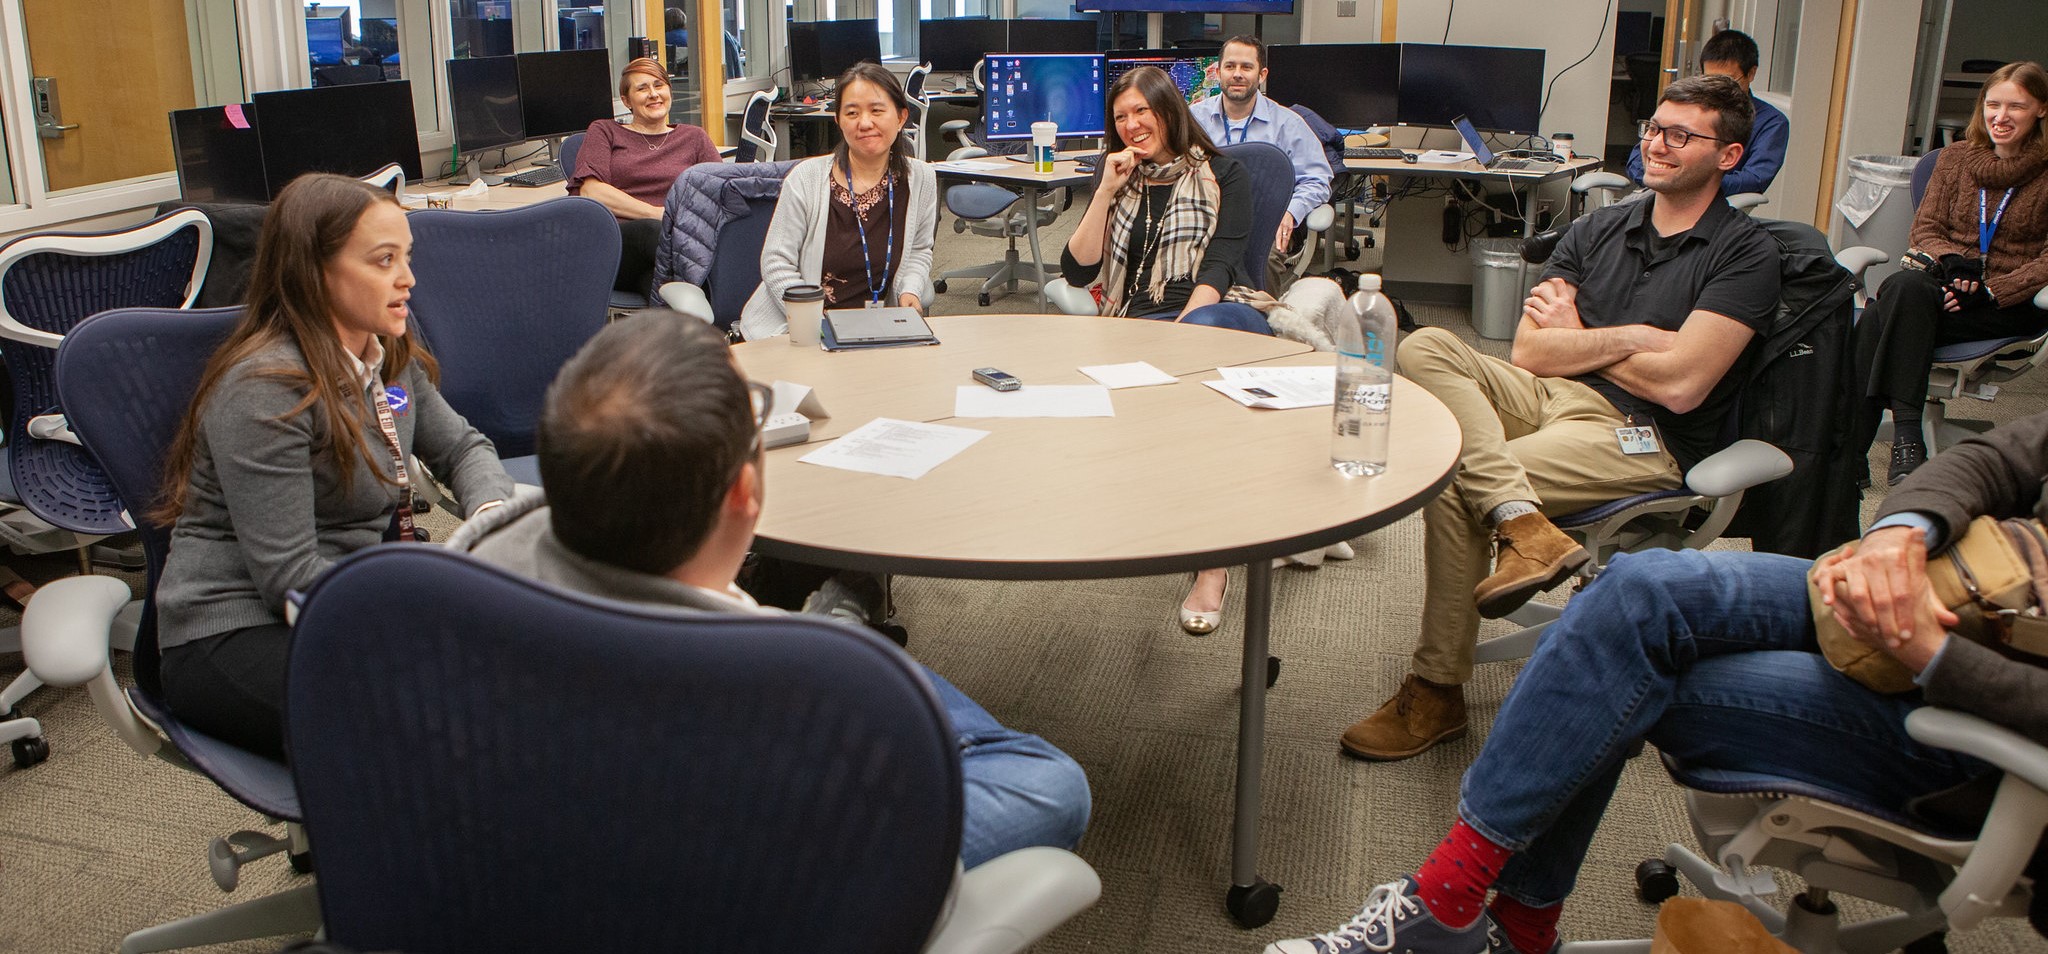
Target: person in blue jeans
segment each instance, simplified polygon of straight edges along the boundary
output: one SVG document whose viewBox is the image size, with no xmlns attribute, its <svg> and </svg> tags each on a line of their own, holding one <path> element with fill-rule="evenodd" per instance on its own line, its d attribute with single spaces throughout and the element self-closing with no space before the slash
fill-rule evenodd
<svg viewBox="0 0 2048 954">
<path fill-rule="evenodd" d="M 1961 709 L 2048 742 L 2048 670 L 2012 660 L 1972 642 L 1947 638 L 1956 618 L 1931 597 L 1925 562 L 1978 515 L 2048 517 L 2042 490 L 2048 474 L 2048 414 L 2039 414 L 1962 443 L 1932 460 L 1890 495 L 1863 540 L 1817 563 L 1773 554 L 1656 550 L 1618 557 L 1548 631 L 1506 699 L 1481 755 L 1463 777 L 1457 822 L 1413 875 L 1374 888 L 1358 914 L 1329 933 L 1272 943 L 1267 954 L 1400 950 L 1414 954 L 1544 954 L 1559 947 L 1556 923 L 1633 744 L 1644 739 L 1689 765 L 1760 773 L 1805 782 L 1871 804 L 1903 811 L 1913 799 L 1957 786 L 1992 769 L 1977 760 L 1915 742 L 1904 729 L 1905 716 L 1923 703 Z M 1808 593 L 1809 570 L 1852 636 L 1887 652 L 1917 674 L 1920 693 L 1881 696 L 1833 670 L 1819 650 Z"/>
<path fill-rule="evenodd" d="M 764 490 L 761 427 L 771 396 L 741 376 L 720 333 L 702 321 L 664 311 L 646 311 L 606 327 L 566 364 L 549 390 L 537 432 L 538 464 L 549 501 L 526 495 L 466 527 L 450 542 L 486 561 L 560 587 L 613 599 L 725 613 L 780 613 L 760 606 L 733 582 L 752 544 Z M 1042 738 L 1006 727 L 950 683 L 926 669 L 958 740 L 964 786 L 961 861 L 968 868 L 1010 851 L 1030 846 L 1074 847 L 1091 813 L 1088 782 L 1079 764 Z"/>
</svg>

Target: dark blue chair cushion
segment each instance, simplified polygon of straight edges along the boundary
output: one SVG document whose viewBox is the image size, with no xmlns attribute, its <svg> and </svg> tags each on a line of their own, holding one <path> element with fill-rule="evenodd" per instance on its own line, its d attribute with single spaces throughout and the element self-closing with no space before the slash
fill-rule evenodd
<svg viewBox="0 0 2048 954">
<path fill-rule="evenodd" d="M 565 138 L 561 146 L 559 160 L 561 169 L 566 177 L 574 177 L 577 159 L 586 134 L 578 132 Z"/>
<path fill-rule="evenodd" d="M 1599 523 L 1635 506 L 1656 501 L 1696 495 L 1691 489 L 1682 488 L 1641 494 L 1612 501 L 1569 514 L 1554 518 L 1553 523 L 1560 528 L 1574 529 Z"/>
<path fill-rule="evenodd" d="M 1249 142 L 1220 148 L 1220 152 L 1242 164 L 1253 191 L 1251 231 L 1246 240 L 1243 266 L 1249 283 L 1253 288 L 1264 289 L 1266 285 L 1267 262 L 1273 246 L 1275 233 L 1292 197 L 1295 175 L 1291 161 L 1283 151 L 1269 143 Z"/>
<path fill-rule="evenodd" d="M 192 729 L 181 722 L 154 696 L 138 689 L 131 689 L 128 694 L 135 707 L 164 730 L 177 750 L 198 769 L 245 806 L 280 821 L 296 822 L 300 820 L 299 798 L 286 764 L 257 755 Z"/>
<path fill-rule="evenodd" d="M 1007 189 L 983 183 L 969 183 L 947 187 L 945 191 L 945 204 L 948 210 L 960 218 L 977 220 L 991 218 L 1005 212 L 1019 200 L 1020 195 Z"/>
<path fill-rule="evenodd" d="M 719 230 L 712 262 L 706 280 L 706 291 L 721 330 L 729 329 L 740 315 L 748 299 L 760 284 L 760 259 L 766 233 L 773 217 L 776 200 L 756 198 L 747 200 L 747 214 L 728 221 Z"/>
<path fill-rule="evenodd" d="M 1665 769 L 1677 783 L 1689 789 L 1721 795 L 1763 795 L 1804 797 L 1850 809 L 1930 836 L 1954 840 L 1974 840 L 1981 829 L 1945 827 L 1894 808 L 1878 805 L 1858 796 L 1831 790 L 1806 782 L 1759 773 L 1730 769 L 1687 765 L 1667 754 L 1660 753 Z"/>
<path fill-rule="evenodd" d="M 2033 339 L 2029 336 L 2012 337 L 1959 343 L 1936 347 L 1932 359 L 1935 364 L 1965 362 L 1995 354 L 2008 347 Z"/>
</svg>

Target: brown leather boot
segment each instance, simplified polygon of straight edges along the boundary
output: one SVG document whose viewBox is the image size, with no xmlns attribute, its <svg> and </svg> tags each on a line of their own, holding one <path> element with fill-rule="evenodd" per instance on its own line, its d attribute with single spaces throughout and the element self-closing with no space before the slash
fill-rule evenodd
<svg viewBox="0 0 2048 954">
<path fill-rule="evenodd" d="M 1510 518 L 1496 528 L 1495 572 L 1475 587 L 1474 596 L 1480 616 L 1489 619 L 1501 618 L 1519 608 L 1536 594 L 1554 587 L 1569 577 L 1590 560 L 1590 554 L 1575 540 L 1560 530 L 1539 512 Z"/>
<path fill-rule="evenodd" d="M 1404 679 L 1399 691 L 1372 715 L 1354 724 L 1343 734 L 1340 745 L 1346 754 L 1366 760 L 1389 761 L 1405 759 L 1422 753 L 1438 743 L 1463 737 L 1468 727 L 1465 703 L 1460 685 L 1440 685 L 1411 674 Z"/>
</svg>

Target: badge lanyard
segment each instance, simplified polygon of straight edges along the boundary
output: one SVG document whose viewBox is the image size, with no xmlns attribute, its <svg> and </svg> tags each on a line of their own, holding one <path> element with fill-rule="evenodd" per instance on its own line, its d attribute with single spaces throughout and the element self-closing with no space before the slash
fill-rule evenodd
<svg viewBox="0 0 2048 954">
<path fill-rule="evenodd" d="M 873 275 L 863 216 L 859 207 L 849 158 L 843 165 L 849 195 L 853 200 L 853 208 L 863 254 L 864 276 L 870 281 L 872 299 L 867 307 L 880 308 L 893 265 L 894 185 L 894 176 L 885 170 L 884 177 L 887 187 L 887 217 L 888 227 L 885 239 L 885 262 L 880 283 L 876 282 Z"/>
<path fill-rule="evenodd" d="M 379 426 L 386 448 L 392 457 L 400 497 L 397 513 L 399 527 L 398 540 L 406 542 L 416 541 L 411 503 L 412 498 L 404 453 L 399 441 L 392 412 L 386 394 L 386 386 L 380 381 L 373 386 L 374 401 Z"/>
<path fill-rule="evenodd" d="M 1993 238 L 2008 204 L 2016 189 L 2008 188 L 1997 207 L 1996 211 L 1986 218 L 1986 211 L 1988 202 L 1986 189 L 1979 189 L 1979 239 L 1980 257 L 1988 257 Z"/>
</svg>

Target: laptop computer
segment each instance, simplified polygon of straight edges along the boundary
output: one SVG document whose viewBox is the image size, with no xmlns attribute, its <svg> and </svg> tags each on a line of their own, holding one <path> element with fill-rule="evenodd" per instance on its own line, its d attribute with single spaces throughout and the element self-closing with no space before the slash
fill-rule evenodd
<svg viewBox="0 0 2048 954">
<path fill-rule="evenodd" d="M 1504 158 L 1496 155 L 1486 144 L 1467 117 L 1461 114 L 1453 120 L 1453 125 L 1464 140 L 1477 161 L 1485 168 L 1492 171 L 1525 171 L 1550 168 L 1550 164 L 1539 160 Z"/>
<path fill-rule="evenodd" d="M 837 343 L 843 346 L 873 345 L 907 343 L 935 343 L 936 339 L 917 309 L 902 307 L 835 309 L 825 312 Z"/>
</svg>

